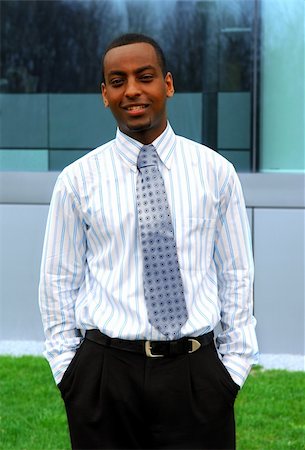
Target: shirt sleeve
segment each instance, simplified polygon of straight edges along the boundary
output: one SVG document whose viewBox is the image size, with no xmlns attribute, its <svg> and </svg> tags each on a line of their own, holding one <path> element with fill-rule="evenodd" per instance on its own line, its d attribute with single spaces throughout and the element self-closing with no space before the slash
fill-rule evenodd
<svg viewBox="0 0 305 450">
<path fill-rule="evenodd" d="M 255 330 L 256 321 L 253 315 L 253 289 L 254 269 L 250 231 L 246 209 L 240 182 L 232 165 L 229 165 L 229 170 L 223 184 L 220 188 L 220 202 L 216 232 L 214 255 L 217 270 L 218 286 L 218 294 L 221 307 L 221 318 L 222 332 L 218 335 L 216 342 L 219 352 L 222 356 L 222 361 L 233 379 L 239 386 L 243 385 L 250 371 L 252 365 L 258 362 L 258 348 Z"/>
<path fill-rule="evenodd" d="M 39 302 L 46 339 L 44 354 L 50 364 L 56 383 L 60 382 L 62 376 L 73 357 L 82 339 L 80 332 L 76 327 L 75 320 L 75 305 L 80 287 L 84 279 L 86 256 L 86 242 L 83 224 L 79 212 L 79 204 L 69 184 L 66 185 L 60 175 L 55 186 L 50 205 L 43 249 L 39 289 Z"/>
</svg>

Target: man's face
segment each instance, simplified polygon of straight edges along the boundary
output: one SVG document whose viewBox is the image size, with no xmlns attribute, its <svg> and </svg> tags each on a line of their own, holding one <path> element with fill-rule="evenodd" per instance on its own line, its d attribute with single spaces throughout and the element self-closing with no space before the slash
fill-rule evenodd
<svg viewBox="0 0 305 450">
<path fill-rule="evenodd" d="M 102 85 L 102 93 L 105 105 L 111 109 L 121 131 L 144 144 L 149 144 L 165 130 L 167 121 L 166 110 L 166 99 L 174 94 L 173 80 L 170 72 L 164 77 L 154 47 L 147 43 L 135 43 L 114 48 L 108 51 L 104 60 L 104 69 L 105 81 Z"/>
</svg>

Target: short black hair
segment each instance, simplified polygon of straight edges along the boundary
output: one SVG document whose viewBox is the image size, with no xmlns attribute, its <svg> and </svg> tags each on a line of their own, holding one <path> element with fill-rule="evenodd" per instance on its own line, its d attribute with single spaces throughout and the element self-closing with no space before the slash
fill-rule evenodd
<svg viewBox="0 0 305 450">
<path fill-rule="evenodd" d="M 102 60 L 102 79 L 105 83 L 104 70 L 104 61 L 105 57 L 109 50 L 118 47 L 131 44 L 138 43 L 147 43 L 153 46 L 155 50 L 157 57 L 159 63 L 163 74 L 165 76 L 167 72 L 166 58 L 162 49 L 158 43 L 152 38 L 146 35 L 138 33 L 127 33 L 117 37 L 109 44 L 104 52 Z"/>
</svg>

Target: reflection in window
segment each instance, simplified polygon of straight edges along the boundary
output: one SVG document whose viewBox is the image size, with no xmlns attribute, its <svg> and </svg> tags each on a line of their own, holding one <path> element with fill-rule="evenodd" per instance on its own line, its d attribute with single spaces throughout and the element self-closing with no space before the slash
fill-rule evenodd
<svg viewBox="0 0 305 450">
<path fill-rule="evenodd" d="M 49 158 L 49 170 L 61 168 L 58 149 L 64 149 L 62 167 L 68 163 L 67 150 L 71 149 L 71 161 L 77 147 L 66 139 L 62 144 L 52 134 L 54 127 L 50 106 L 54 102 L 50 95 L 61 95 L 63 104 L 69 103 L 69 95 L 99 95 L 101 57 L 107 44 L 119 34 L 126 32 L 139 32 L 149 34 L 159 42 L 165 51 L 169 70 L 173 73 L 176 91 L 176 96 L 197 93 L 200 99 L 198 110 L 201 141 L 228 157 L 239 169 L 251 171 L 252 149 L 251 122 L 253 95 L 253 63 L 254 33 L 256 17 L 253 0 L 184 1 L 174 0 L 112 0 L 62 0 L 58 1 L 1 1 L 1 95 L 20 94 L 46 94 L 47 137 L 43 144 L 31 145 L 31 149 L 37 148 L 57 151 L 56 165 L 52 165 L 53 158 Z M 189 112 L 182 107 L 171 113 L 171 120 L 178 124 L 184 122 L 183 134 L 190 138 L 195 138 L 192 124 L 188 122 Z M 16 147 L 13 137 L 6 133 L 0 144 L 3 150 L 27 148 L 26 144 Z M 89 135 L 90 124 L 88 128 L 88 140 L 82 151 L 89 151 L 91 146 L 103 141 L 104 132 L 102 119 L 100 125 L 100 141 L 92 142 Z M 3 121 L 14 120 L 14 97 L 10 96 L 5 102 L 13 101 L 8 110 L 12 114 Z M 76 111 L 68 112 L 74 116 L 73 123 L 85 119 Z M 35 99 L 29 98 L 29 108 L 35 108 Z M 22 124 L 15 123 L 10 129 L 18 127 L 23 132 Z M 69 116 L 60 118 L 69 124 Z M 93 107 L 90 114 L 97 115 Z M 67 132 L 74 132 L 67 126 Z M 91 122 L 90 115 L 85 120 Z"/>
</svg>

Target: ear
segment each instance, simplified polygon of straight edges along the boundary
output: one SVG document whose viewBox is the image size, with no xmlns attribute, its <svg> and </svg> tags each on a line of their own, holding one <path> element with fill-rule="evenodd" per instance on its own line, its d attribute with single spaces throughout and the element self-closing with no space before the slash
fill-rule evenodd
<svg viewBox="0 0 305 450">
<path fill-rule="evenodd" d="M 101 83 L 101 91 L 105 107 L 107 108 L 109 105 L 109 103 L 107 97 L 107 91 L 105 83 Z"/>
<path fill-rule="evenodd" d="M 174 86 L 172 74 L 169 72 L 168 72 L 165 77 L 166 90 L 166 94 L 168 98 L 172 97 L 173 96 L 175 91 Z"/>
</svg>

